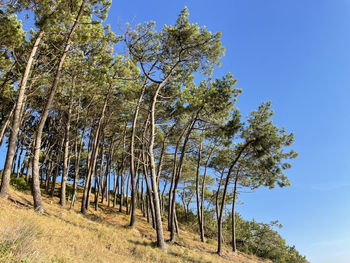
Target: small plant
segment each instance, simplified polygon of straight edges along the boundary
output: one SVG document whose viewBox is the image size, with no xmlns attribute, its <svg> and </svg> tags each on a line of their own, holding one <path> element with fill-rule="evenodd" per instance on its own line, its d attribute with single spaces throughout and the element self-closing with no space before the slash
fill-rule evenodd
<svg viewBox="0 0 350 263">
<path fill-rule="evenodd" d="M 39 233 L 36 226 L 31 224 L 31 223 L 19 221 L 15 225 L 7 227 L 0 232 L 0 262 L 23 262 L 21 263 L 29 262 L 32 255 L 34 254 L 35 250 L 33 243 Z"/>
<path fill-rule="evenodd" d="M 11 177 L 11 179 L 10 183 L 14 189 L 21 191 L 31 190 L 30 189 L 30 185 L 26 183 L 25 179 L 22 177 Z"/>
<path fill-rule="evenodd" d="M 207 243 L 211 245 L 215 245 L 216 243 L 217 242 L 211 239 L 207 239 L 206 242 Z"/>
</svg>

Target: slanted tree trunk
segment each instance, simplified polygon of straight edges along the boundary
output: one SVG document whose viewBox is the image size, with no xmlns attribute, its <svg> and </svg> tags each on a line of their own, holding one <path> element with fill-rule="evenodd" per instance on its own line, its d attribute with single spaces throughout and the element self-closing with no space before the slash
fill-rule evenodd
<svg viewBox="0 0 350 263">
<path fill-rule="evenodd" d="M 203 143 L 201 138 L 200 142 L 200 146 L 198 152 L 197 170 L 196 173 L 196 195 L 197 213 L 198 223 L 200 231 L 201 242 L 204 242 L 204 234 L 202 220 L 202 215 L 200 207 L 199 185 L 200 170 L 201 164 L 201 158 Z"/>
<path fill-rule="evenodd" d="M 63 166 L 63 171 L 61 183 L 60 204 L 61 206 L 65 207 L 66 205 L 66 184 L 68 176 L 69 169 L 68 165 L 69 155 L 69 150 L 70 130 L 71 119 L 73 103 L 73 97 L 71 93 L 71 98 L 69 106 L 65 133 L 64 151 Z M 74 89 L 75 83 L 75 79 L 73 76 L 72 90 Z"/>
<path fill-rule="evenodd" d="M 12 121 L 11 130 L 9 140 L 8 148 L 6 156 L 5 164 L 0 187 L 0 197 L 8 198 L 9 192 L 9 188 L 11 172 L 12 165 L 14 156 L 14 152 L 16 147 L 17 139 L 21 122 L 21 113 L 25 96 L 26 86 L 30 73 L 31 68 L 40 42 L 44 34 L 44 31 L 40 31 L 35 41 L 28 59 L 24 73 L 19 86 L 17 99 Z M 35 207 L 36 211 L 42 212 L 40 206 Z M 36 201 L 34 205 L 39 205 Z"/>
<path fill-rule="evenodd" d="M 180 146 L 181 141 L 184 134 L 187 129 L 187 126 L 180 135 L 175 148 L 174 156 L 172 173 L 171 182 L 168 195 L 168 231 L 171 231 L 173 219 L 172 221 L 172 202 L 173 190 L 175 182 L 177 166 L 177 162 L 178 150 Z"/>
<path fill-rule="evenodd" d="M 102 121 L 104 120 L 105 114 L 106 109 L 111 89 L 111 85 L 110 84 L 109 90 L 106 96 L 102 110 L 95 133 L 93 141 L 93 151 L 90 163 L 89 164 L 88 174 L 84 188 L 83 198 L 82 201 L 81 212 L 84 214 L 89 204 L 89 195 L 91 187 L 91 185 L 90 187 L 92 175 L 95 169 L 95 167 L 98 151 L 98 143 L 100 134 L 100 130 L 102 125 Z"/>
<path fill-rule="evenodd" d="M 135 223 L 136 213 L 136 185 L 135 178 L 136 174 L 135 169 L 135 157 L 134 153 L 135 141 L 136 130 L 137 120 L 141 103 L 143 98 L 147 83 L 146 80 L 142 87 L 141 92 L 139 96 L 135 110 L 134 117 L 133 116 L 132 130 L 130 142 L 130 166 L 131 188 L 131 209 L 130 222 L 129 226 L 134 227 Z"/>
<path fill-rule="evenodd" d="M 222 252 L 222 226 L 223 212 L 225 204 L 225 200 L 227 192 L 229 182 L 231 173 L 232 173 L 233 167 L 232 165 L 229 170 L 226 178 L 224 187 L 222 200 L 220 208 L 220 211 L 218 219 L 218 248 L 217 252 L 220 256 Z M 237 177 L 240 171 L 239 172 L 239 167 L 237 170 L 236 178 Z"/>
<path fill-rule="evenodd" d="M 60 78 L 63 65 L 69 49 L 71 45 L 71 41 L 76 28 L 83 13 L 84 8 L 87 0 L 83 0 L 82 2 L 76 18 L 71 28 L 66 41 L 64 49 L 59 61 L 54 80 L 50 89 L 48 99 L 46 103 L 45 107 L 41 116 L 39 122 L 36 132 L 35 141 L 33 161 L 33 182 L 32 186 L 33 190 L 34 206 L 35 211 L 43 214 L 44 210 L 41 195 L 39 180 L 39 172 L 38 168 L 39 164 L 39 157 L 41 148 L 41 144 L 42 132 L 52 104 L 56 91 Z"/>
<path fill-rule="evenodd" d="M 5 133 L 10 123 L 10 122 L 13 118 L 13 114 L 16 107 L 16 104 L 14 104 L 9 114 L 7 119 L 4 124 L 0 132 L 0 148 L 2 145 L 2 143 L 5 136 Z"/>
<path fill-rule="evenodd" d="M 170 234 L 170 242 L 175 242 L 175 214 L 175 204 L 177 187 L 181 177 L 183 162 L 186 150 L 188 141 L 189 141 L 189 137 L 195 125 L 198 115 L 199 111 L 196 116 L 191 122 L 191 123 L 186 132 L 184 140 L 177 170 L 175 178 L 174 188 L 172 194 L 172 201 L 170 209 L 171 209 L 171 216 L 170 220 L 172 221 L 171 225 Z"/>
<path fill-rule="evenodd" d="M 219 196 L 220 192 L 223 179 L 223 176 L 225 171 L 223 169 L 220 176 L 220 178 L 218 188 L 216 192 L 215 199 L 215 209 L 217 222 L 219 219 L 219 212 L 220 208 L 219 201 Z"/>
<path fill-rule="evenodd" d="M 232 162 L 228 171 L 225 182 L 222 199 L 221 205 L 218 218 L 218 247 L 217 252 L 220 256 L 222 253 L 222 225 L 223 213 L 225 204 L 225 200 L 227 192 L 229 181 L 234 168 L 241 156 L 244 151 L 250 144 L 254 142 L 254 140 L 252 140 L 245 143 L 245 144 L 238 153 L 236 157 Z M 238 175 L 240 171 L 238 167 L 236 176 Z"/>
</svg>

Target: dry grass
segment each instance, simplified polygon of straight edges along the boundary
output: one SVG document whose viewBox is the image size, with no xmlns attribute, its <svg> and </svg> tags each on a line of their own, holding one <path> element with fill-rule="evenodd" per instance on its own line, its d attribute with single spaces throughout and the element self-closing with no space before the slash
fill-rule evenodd
<svg viewBox="0 0 350 263">
<path fill-rule="evenodd" d="M 52 199 L 44 196 L 46 215 L 37 215 L 32 208 L 32 198 L 30 194 L 11 190 L 11 200 L 1 200 L 0 205 L 0 262 L 124 262 L 216 262 L 251 263 L 267 262 L 241 253 L 235 254 L 226 250 L 222 258 L 215 254 L 216 248 L 215 244 L 202 243 L 198 241 L 198 237 L 192 233 L 181 231 L 181 237 L 176 245 L 167 244 L 167 252 L 162 251 L 155 247 L 156 237 L 155 232 L 147 222 L 139 215 L 136 222 L 136 228 L 132 229 L 128 227 L 128 216 L 104 205 L 96 212 L 90 209 L 86 215 L 79 214 L 79 202 L 73 210 L 60 207 L 56 197 Z"/>
</svg>

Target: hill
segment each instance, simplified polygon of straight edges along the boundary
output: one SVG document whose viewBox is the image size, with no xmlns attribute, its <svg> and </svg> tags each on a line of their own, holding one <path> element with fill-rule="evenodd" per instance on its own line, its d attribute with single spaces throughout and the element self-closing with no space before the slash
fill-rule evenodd
<svg viewBox="0 0 350 263">
<path fill-rule="evenodd" d="M 91 209 L 84 215 L 79 212 L 79 203 L 73 209 L 63 208 L 58 204 L 58 197 L 50 198 L 43 194 L 46 212 L 43 216 L 34 212 L 32 206 L 32 197 L 29 191 L 19 191 L 11 189 L 9 200 L 2 200 L 0 204 L 0 262 L 124 262 L 217 262 L 252 263 L 269 262 L 241 253 L 234 254 L 227 248 L 222 258 L 216 254 L 216 243 L 209 239 L 207 243 L 201 243 L 198 236 L 183 229 L 177 243 L 173 245 L 167 243 L 167 253 L 160 250 L 155 246 L 156 238 L 155 231 L 140 214 L 137 218 L 136 227 L 132 229 L 128 227 L 129 216 L 124 213 L 117 212 L 117 208 L 110 208 L 102 203 L 98 212 Z"/>
</svg>

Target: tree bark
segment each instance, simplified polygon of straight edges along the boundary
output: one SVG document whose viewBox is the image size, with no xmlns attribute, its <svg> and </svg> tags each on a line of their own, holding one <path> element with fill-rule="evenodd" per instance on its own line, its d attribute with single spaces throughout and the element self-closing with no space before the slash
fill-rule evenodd
<svg viewBox="0 0 350 263">
<path fill-rule="evenodd" d="M 114 177 L 114 193 L 113 204 L 113 208 L 117 207 L 116 206 L 117 192 L 117 191 L 119 187 L 118 180 L 119 177 L 117 172 L 117 168 L 113 167 L 112 166 Z"/>
<path fill-rule="evenodd" d="M 135 109 L 134 118 L 133 116 L 132 130 L 130 142 L 130 165 L 131 187 L 131 209 L 130 222 L 129 226 L 134 227 L 135 223 L 136 213 L 136 187 L 135 178 L 136 174 L 135 169 L 135 161 L 134 150 L 135 140 L 137 121 L 138 116 L 140 107 L 144 94 L 146 87 L 146 80 L 142 87 L 140 95 L 138 98 L 137 104 Z"/>
<path fill-rule="evenodd" d="M 204 234 L 202 220 L 202 215 L 200 207 L 199 185 L 200 170 L 201 162 L 201 156 L 203 144 L 202 139 L 201 137 L 200 142 L 200 146 L 198 152 L 198 158 L 196 176 L 196 197 L 197 209 L 197 213 L 198 223 L 200 231 L 201 242 L 204 242 Z"/>
<path fill-rule="evenodd" d="M 239 178 L 239 173 L 237 173 L 236 176 L 234 184 L 233 196 L 232 207 L 232 248 L 233 252 L 237 252 L 236 239 L 236 233 L 235 216 L 235 209 L 237 193 L 237 186 Z"/>
<path fill-rule="evenodd" d="M 156 177 L 156 171 L 154 153 L 155 128 L 155 108 L 159 91 L 166 81 L 166 79 L 161 83 L 159 84 L 153 96 L 152 102 L 150 110 L 150 132 L 149 155 L 150 165 L 151 179 L 153 195 L 153 200 L 155 211 L 155 215 L 157 238 L 157 245 L 161 250 L 166 250 L 164 239 L 163 228 L 161 217 L 159 200 L 158 187 Z"/>
<path fill-rule="evenodd" d="M 99 210 L 98 209 L 98 199 L 100 188 L 100 186 L 98 185 L 102 184 L 103 175 L 104 171 L 104 143 L 102 139 L 101 157 L 100 162 L 100 172 L 99 177 L 96 170 L 95 173 L 95 211 Z M 103 201 L 103 192 L 102 194 L 102 203 Z M 99 182 L 99 183 L 96 182 L 100 181 Z"/>
<path fill-rule="evenodd" d="M 154 203 L 152 199 L 152 192 L 148 179 L 148 170 L 147 165 L 148 167 L 148 162 L 146 156 L 146 154 L 143 148 L 142 147 L 143 166 L 143 171 L 145 178 L 146 187 L 147 191 L 146 197 L 147 199 L 146 201 L 148 202 L 147 205 L 147 222 L 149 222 L 149 209 L 151 214 L 152 220 L 152 226 L 155 230 L 156 228 L 155 218 L 154 207 Z"/>
<path fill-rule="evenodd" d="M 13 118 L 13 114 L 16 107 L 16 104 L 14 104 L 8 116 L 8 117 L 3 126 L 0 133 L 0 148 L 2 145 L 2 143 L 5 136 L 5 133 L 10 123 L 10 122 Z"/>
<path fill-rule="evenodd" d="M 80 163 L 81 153 L 84 146 L 84 137 L 86 129 L 86 126 L 85 126 L 82 132 L 79 143 L 79 151 L 77 148 L 77 144 L 78 142 L 76 140 L 75 147 L 75 152 L 76 156 L 75 161 L 75 169 L 73 187 L 73 191 L 71 203 L 70 208 L 71 209 L 75 204 L 77 192 L 77 188 L 79 177 Z M 79 135 L 79 132 L 78 133 Z"/>
<path fill-rule="evenodd" d="M 64 150 L 63 167 L 63 171 L 61 183 L 61 184 L 60 205 L 64 207 L 66 206 L 66 184 L 68 176 L 69 169 L 68 165 L 69 155 L 69 149 L 70 131 L 71 119 L 73 103 L 73 97 L 71 93 L 71 98 L 69 106 L 67 119 L 65 135 Z M 72 90 L 74 89 L 75 83 L 75 79 L 73 76 Z"/>
<path fill-rule="evenodd" d="M 54 172 L 52 183 L 50 196 L 52 199 L 54 195 L 54 191 L 56 186 L 56 180 L 59 173 L 60 164 L 61 158 L 61 149 L 64 142 L 64 138 L 63 138 L 58 148 L 57 147 L 56 156 L 55 173 Z"/>
<path fill-rule="evenodd" d="M 215 148 L 213 145 L 213 147 L 209 153 L 209 154 L 205 163 L 203 178 L 201 190 L 201 202 L 200 206 L 201 220 L 201 226 L 200 224 L 201 230 L 201 240 L 204 240 L 202 241 L 203 243 L 205 238 L 204 231 L 205 222 L 204 213 L 204 208 L 205 194 L 206 180 L 207 174 L 207 170 L 211 156 L 213 153 Z"/>
<path fill-rule="evenodd" d="M 119 212 L 121 212 L 123 211 L 124 193 L 124 183 L 125 173 L 124 175 L 125 169 L 125 157 L 126 139 L 126 122 L 125 125 L 123 135 L 123 150 L 121 163 L 120 178 L 120 203 Z"/>
<path fill-rule="evenodd" d="M 17 138 L 19 131 L 21 120 L 21 113 L 23 102 L 25 98 L 26 85 L 29 77 L 31 68 L 40 42 L 44 34 L 44 31 L 40 31 L 36 39 L 27 62 L 26 66 L 18 91 L 18 95 L 12 121 L 12 128 L 10 134 L 8 148 L 6 156 L 5 164 L 1 182 L 0 191 L 0 197 L 8 198 L 9 193 L 9 188 L 11 172 L 15 148 L 16 148 Z M 42 212 L 39 206 L 34 208 L 41 212 Z M 36 201 L 35 204 L 39 204 Z"/>
</svg>

